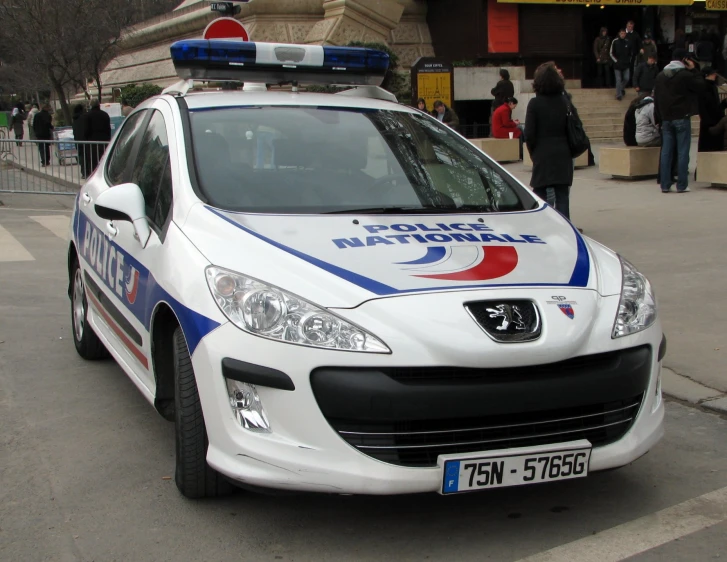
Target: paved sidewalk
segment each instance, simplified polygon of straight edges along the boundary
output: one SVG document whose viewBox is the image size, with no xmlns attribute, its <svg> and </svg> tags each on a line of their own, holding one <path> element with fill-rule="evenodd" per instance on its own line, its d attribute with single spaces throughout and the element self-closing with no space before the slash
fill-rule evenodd
<svg viewBox="0 0 727 562">
<path fill-rule="evenodd" d="M 727 283 L 726 231 L 727 190 L 710 188 L 708 184 L 693 182 L 693 172 L 696 161 L 696 142 L 692 146 L 690 194 L 662 194 L 655 179 L 635 182 L 617 181 L 599 173 L 597 167 L 576 170 L 571 196 L 571 215 L 575 225 L 583 229 L 585 234 L 619 252 L 649 277 L 656 290 L 662 322 L 668 342 L 668 349 L 664 364 L 668 368 L 664 380 L 665 391 L 677 398 L 727 412 L 727 307 L 724 303 L 724 288 Z M 527 185 L 531 174 L 520 162 L 505 167 Z M 597 160 L 600 146 L 594 146 Z"/>
</svg>

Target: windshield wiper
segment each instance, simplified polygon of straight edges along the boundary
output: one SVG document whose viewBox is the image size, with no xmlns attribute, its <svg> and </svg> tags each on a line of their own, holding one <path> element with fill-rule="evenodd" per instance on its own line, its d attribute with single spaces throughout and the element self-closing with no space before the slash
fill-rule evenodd
<svg viewBox="0 0 727 562">
<path fill-rule="evenodd" d="M 438 207 L 416 207 L 394 206 L 384 206 L 380 207 L 356 208 L 339 210 L 327 212 L 323 214 L 417 214 L 421 213 L 426 214 L 435 214 L 447 212 L 454 208 Z"/>
<path fill-rule="evenodd" d="M 464 205 L 456 207 L 445 207 L 441 209 L 442 214 L 449 213 L 490 213 L 500 211 L 496 207 L 492 205 L 478 204 L 472 204 L 468 205 Z"/>
</svg>

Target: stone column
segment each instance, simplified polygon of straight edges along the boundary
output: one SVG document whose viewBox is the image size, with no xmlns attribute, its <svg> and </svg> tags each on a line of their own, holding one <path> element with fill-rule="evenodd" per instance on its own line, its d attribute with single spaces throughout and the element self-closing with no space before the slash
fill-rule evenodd
<svg viewBox="0 0 727 562">
<path fill-rule="evenodd" d="M 321 44 L 344 45 L 352 41 L 378 42 L 387 43 L 391 32 L 399 24 L 404 8 L 397 0 L 324 0 L 323 5 L 325 12 L 324 19 L 315 24 L 307 36 L 306 43 Z"/>
</svg>

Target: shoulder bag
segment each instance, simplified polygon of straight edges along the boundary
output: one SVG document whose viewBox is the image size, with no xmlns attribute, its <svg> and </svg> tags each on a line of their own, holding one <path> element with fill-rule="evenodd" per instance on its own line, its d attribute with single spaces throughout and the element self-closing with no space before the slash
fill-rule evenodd
<svg viewBox="0 0 727 562">
<path fill-rule="evenodd" d="M 565 93 L 564 98 L 567 109 L 566 131 L 572 158 L 576 158 L 587 151 L 590 143 L 581 121 L 578 115 L 567 96 Z"/>
</svg>

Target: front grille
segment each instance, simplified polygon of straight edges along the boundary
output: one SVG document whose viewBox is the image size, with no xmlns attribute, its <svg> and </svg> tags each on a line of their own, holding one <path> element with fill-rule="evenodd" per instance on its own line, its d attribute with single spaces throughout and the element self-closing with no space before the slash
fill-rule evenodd
<svg viewBox="0 0 727 562">
<path fill-rule="evenodd" d="M 398 382 L 405 384 L 437 384 L 470 383 L 482 383 L 502 381 L 513 383 L 547 379 L 553 376 L 576 376 L 596 370 L 601 371 L 607 371 L 617 369 L 622 358 L 622 352 L 607 352 L 598 354 L 582 356 L 554 363 L 528 366 L 483 369 L 454 367 L 398 367 L 381 369 L 384 373 Z"/>
<path fill-rule="evenodd" d="M 387 463 L 410 467 L 436 467 L 438 456 L 443 454 L 466 453 L 548 444 L 586 439 L 595 447 L 603 446 L 618 440 L 628 431 L 637 415 L 642 401 L 643 393 L 629 399 L 577 407 L 517 414 L 509 414 L 463 419 L 447 419 L 389 422 L 370 422 L 364 423 L 343 419 L 327 419 L 345 441 L 367 455 Z"/>
</svg>

